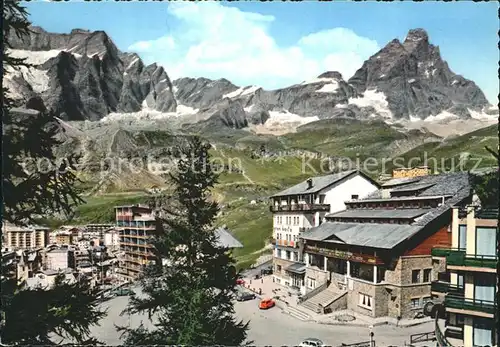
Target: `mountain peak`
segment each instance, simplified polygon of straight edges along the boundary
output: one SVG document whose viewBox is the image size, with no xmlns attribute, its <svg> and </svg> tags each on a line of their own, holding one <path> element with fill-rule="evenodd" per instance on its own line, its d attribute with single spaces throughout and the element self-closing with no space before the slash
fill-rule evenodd
<svg viewBox="0 0 500 347">
<path fill-rule="evenodd" d="M 412 42 L 423 41 L 428 42 L 429 38 L 427 33 L 424 29 L 420 28 L 415 28 L 417 29 L 410 29 L 405 39 L 405 43 L 408 42 Z"/>
<path fill-rule="evenodd" d="M 328 71 L 319 75 L 317 78 L 332 78 L 338 80 L 343 80 L 342 75 L 340 72 L 336 71 Z"/>
</svg>

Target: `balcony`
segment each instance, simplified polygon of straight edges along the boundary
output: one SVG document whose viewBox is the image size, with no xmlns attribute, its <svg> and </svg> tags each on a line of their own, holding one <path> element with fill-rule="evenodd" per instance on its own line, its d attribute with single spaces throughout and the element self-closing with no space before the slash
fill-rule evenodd
<svg viewBox="0 0 500 347">
<path fill-rule="evenodd" d="M 455 252 L 465 252 L 465 249 L 451 248 L 432 248 L 431 251 L 431 255 L 435 257 L 446 257 L 452 253 Z"/>
<path fill-rule="evenodd" d="M 457 285 L 453 285 L 449 283 L 445 282 L 437 281 L 433 281 L 431 284 L 431 292 L 446 293 L 444 294 L 451 293 L 458 295 L 463 295 L 464 291 L 464 287 L 458 287 Z"/>
<path fill-rule="evenodd" d="M 330 205 L 328 204 L 289 204 L 287 205 L 272 205 L 269 207 L 271 212 L 287 212 L 300 211 L 321 212 L 329 212 L 330 210 Z"/>
<path fill-rule="evenodd" d="M 496 306 L 494 301 L 482 300 L 469 298 L 465 298 L 462 296 L 454 294 L 449 294 L 445 296 L 445 308 L 450 308 L 464 310 L 481 312 L 489 314 L 494 315 L 496 311 Z"/>
<path fill-rule="evenodd" d="M 298 247 L 298 242 L 291 241 L 279 239 L 277 239 L 275 243 L 276 245 L 288 247 Z"/>
<path fill-rule="evenodd" d="M 499 214 L 499 209 L 497 208 L 485 208 L 477 207 L 473 209 L 474 213 L 474 218 L 479 219 L 497 219 Z M 469 213 L 466 208 L 459 208 L 458 211 L 458 217 L 462 219 L 467 218 L 467 214 Z"/>
<path fill-rule="evenodd" d="M 466 254 L 465 249 L 451 248 L 434 248 L 430 251 L 432 256 L 441 257 L 446 257 L 446 264 L 454 266 L 463 266 L 483 268 L 487 268 L 496 269 L 497 257 L 492 255 Z"/>
</svg>

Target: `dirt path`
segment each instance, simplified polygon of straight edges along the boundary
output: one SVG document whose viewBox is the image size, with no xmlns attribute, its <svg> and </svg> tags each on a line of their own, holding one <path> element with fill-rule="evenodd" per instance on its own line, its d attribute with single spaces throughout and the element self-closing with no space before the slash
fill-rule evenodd
<svg viewBox="0 0 500 347">
<path fill-rule="evenodd" d="M 255 183 L 245 172 L 243 165 L 241 164 L 239 168 L 241 171 L 242 176 L 251 184 L 255 184 Z M 219 150 L 219 151 L 224 158 L 227 159 L 229 159 L 228 158 L 225 154 L 223 150 Z"/>
</svg>

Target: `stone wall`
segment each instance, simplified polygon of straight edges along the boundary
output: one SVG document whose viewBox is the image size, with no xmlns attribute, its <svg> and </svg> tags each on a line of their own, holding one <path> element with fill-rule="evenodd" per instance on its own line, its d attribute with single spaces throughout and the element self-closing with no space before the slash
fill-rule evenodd
<svg viewBox="0 0 500 347">
<path fill-rule="evenodd" d="M 308 278 L 312 278 L 316 280 L 316 286 L 318 286 L 327 281 L 329 276 L 329 273 L 315 266 L 310 266 L 306 268 L 305 278 L 304 279 L 306 287 L 307 287 L 308 283 Z M 307 288 L 307 292 L 311 290 L 311 288 Z"/>
<path fill-rule="evenodd" d="M 401 286 L 399 298 L 400 311 L 399 314 L 402 318 L 414 318 L 417 313 L 422 311 L 423 303 L 422 298 L 431 296 L 431 289 L 430 282 L 437 279 L 438 275 L 438 270 L 444 270 L 444 265 L 436 265 L 431 256 L 409 256 L 400 258 L 401 266 Z M 420 283 L 412 283 L 412 270 L 420 270 Z M 428 282 L 423 282 L 424 272 L 425 269 L 431 269 L 431 275 Z M 420 299 L 421 306 L 414 308 L 412 306 L 411 299 Z"/>
<path fill-rule="evenodd" d="M 332 303 L 324 308 L 326 313 L 327 312 L 331 312 L 348 309 L 347 308 L 347 302 L 348 294 L 349 293 L 345 292 L 341 294 L 340 294 Z"/>
<path fill-rule="evenodd" d="M 348 289 L 347 308 L 355 312 L 368 316 L 375 317 L 375 305 L 377 304 L 375 296 L 375 284 L 365 281 L 353 278 L 349 278 L 348 281 L 349 282 L 347 287 Z M 372 309 L 369 309 L 359 305 L 360 299 L 360 294 L 369 295 L 371 298 Z"/>
</svg>

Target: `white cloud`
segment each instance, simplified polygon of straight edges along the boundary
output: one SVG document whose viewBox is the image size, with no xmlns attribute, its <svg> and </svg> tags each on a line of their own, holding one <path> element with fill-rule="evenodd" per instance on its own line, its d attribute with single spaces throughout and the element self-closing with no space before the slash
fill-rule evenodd
<svg viewBox="0 0 500 347">
<path fill-rule="evenodd" d="M 215 2 L 194 3 L 190 2 L 169 3 L 169 13 L 179 24 L 165 36 L 153 40 L 136 42 L 127 49 L 139 53 L 147 63 L 156 62 L 163 65 L 172 78 L 189 77 L 226 78 L 239 85 L 257 84 L 267 88 L 277 88 L 310 79 L 328 70 L 340 71 L 346 80 L 362 65 L 363 61 L 380 49 L 376 41 L 359 36 L 350 29 L 342 28 L 334 28 L 310 34 L 299 39 L 295 44 L 285 47 L 279 46 L 275 40 L 269 33 L 269 27 L 274 21 L 274 16 L 245 12 L 233 7 L 227 7 Z"/>
</svg>

